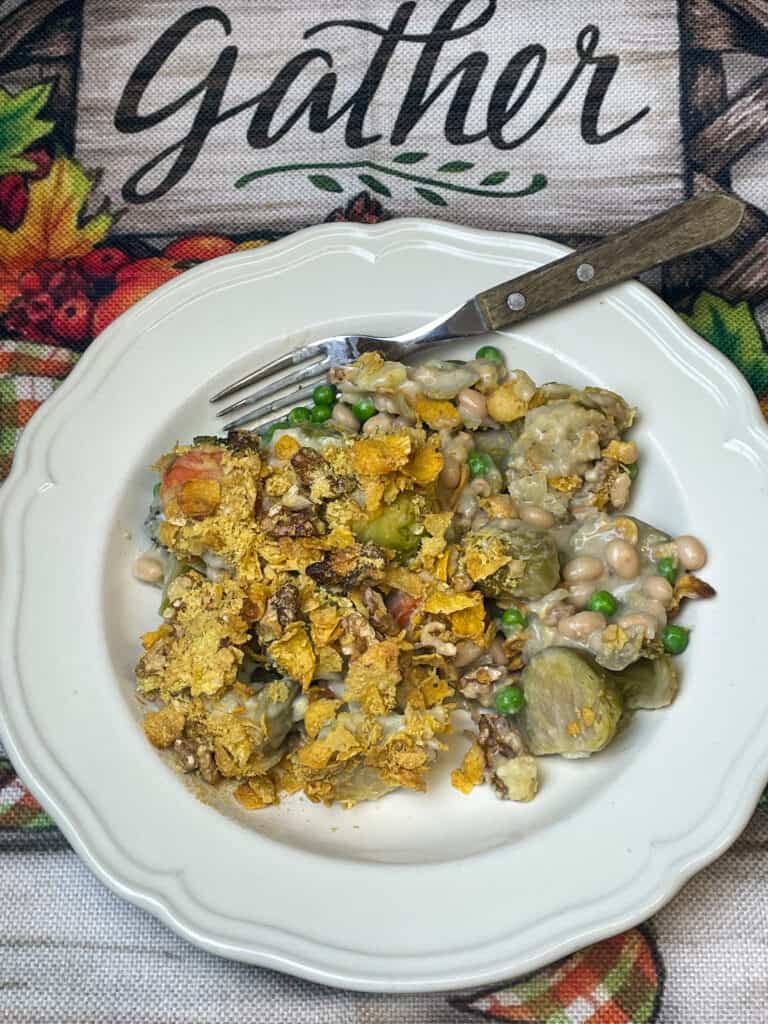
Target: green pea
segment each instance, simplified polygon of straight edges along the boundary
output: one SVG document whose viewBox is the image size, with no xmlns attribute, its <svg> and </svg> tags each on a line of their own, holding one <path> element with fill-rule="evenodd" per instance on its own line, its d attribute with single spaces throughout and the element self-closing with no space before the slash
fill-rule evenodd
<svg viewBox="0 0 768 1024">
<path fill-rule="evenodd" d="M 623 468 L 628 474 L 632 482 L 637 478 L 639 470 L 638 464 L 636 462 L 631 464 L 623 464 Z"/>
<path fill-rule="evenodd" d="M 333 386 L 322 384 L 315 387 L 312 393 L 312 397 L 313 401 L 316 406 L 332 406 L 336 400 L 336 391 Z"/>
<path fill-rule="evenodd" d="M 664 648 L 669 654 L 676 655 L 680 654 L 687 648 L 689 641 L 689 631 L 683 627 L 672 625 L 667 625 L 662 632 L 662 639 Z"/>
<path fill-rule="evenodd" d="M 377 411 L 372 399 L 366 397 L 361 399 L 351 406 L 352 412 L 359 421 L 363 423 L 373 416 Z"/>
<path fill-rule="evenodd" d="M 332 415 L 332 406 L 325 404 L 317 404 L 311 409 L 310 414 L 311 421 L 315 423 L 322 423 L 327 421 Z"/>
<path fill-rule="evenodd" d="M 660 558 L 656 564 L 657 573 L 666 579 L 670 584 L 674 586 L 677 576 L 676 561 L 672 556 Z"/>
<path fill-rule="evenodd" d="M 472 452 L 469 456 L 467 461 L 471 477 L 484 477 L 495 467 L 491 456 L 486 453 L 478 452 Z"/>
<path fill-rule="evenodd" d="M 497 691 L 494 698 L 495 709 L 501 714 L 508 715 L 519 712 L 523 707 L 525 703 L 525 698 L 522 690 L 516 686 L 507 686 Z"/>
<path fill-rule="evenodd" d="M 311 417 L 311 413 L 308 407 L 299 406 L 292 409 L 290 411 L 287 418 L 290 425 L 295 426 L 310 421 Z"/>
<path fill-rule="evenodd" d="M 504 611 L 501 617 L 501 625 L 506 628 L 511 628 L 515 627 L 524 628 L 528 625 L 528 617 L 516 607 L 510 607 Z"/>
<path fill-rule="evenodd" d="M 592 593 L 587 603 L 587 609 L 593 612 L 597 612 L 607 617 L 614 615 L 617 609 L 617 602 L 613 595 L 609 592 L 604 590 L 599 590 Z"/>
<path fill-rule="evenodd" d="M 482 360 L 499 363 L 504 363 L 504 357 L 502 353 L 496 346 L 486 345 L 477 350 L 476 354 L 476 358 Z"/>
</svg>

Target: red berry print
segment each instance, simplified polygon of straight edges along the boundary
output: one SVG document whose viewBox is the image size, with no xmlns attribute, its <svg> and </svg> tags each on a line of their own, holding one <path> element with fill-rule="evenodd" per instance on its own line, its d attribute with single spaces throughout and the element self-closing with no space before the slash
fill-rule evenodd
<svg viewBox="0 0 768 1024">
<path fill-rule="evenodd" d="M 47 176 L 50 170 L 52 162 L 52 158 L 48 152 L 43 149 L 36 149 L 24 152 L 24 158 L 35 164 L 35 170 L 26 173 L 29 180 L 39 180 Z"/>
<path fill-rule="evenodd" d="M 26 211 L 28 196 L 26 184 L 21 174 L 12 173 L 0 177 L 0 227 L 10 231 L 14 230 L 20 225 Z"/>
<path fill-rule="evenodd" d="M 44 259 L 36 263 L 34 267 L 34 271 L 38 276 L 40 280 L 40 284 L 43 289 L 49 287 L 52 276 L 62 269 L 63 265 L 62 261 L 53 259 Z"/>
<path fill-rule="evenodd" d="M 28 295 L 33 294 L 43 289 L 43 283 L 41 277 L 34 268 L 22 274 L 19 280 L 19 287 L 23 295 Z"/>
<path fill-rule="evenodd" d="M 25 307 L 26 313 L 29 321 L 35 324 L 40 325 L 47 323 L 53 314 L 55 309 L 52 297 L 46 292 L 40 291 L 31 296 L 26 300 Z"/>
<path fill-rule="evenodd" d="M 180 269 L 176 268 L 170 260 L 160 257 L 148 257 L 130 262 L 118 270 L 115 276 L 116 283 L 118 286 L 132 282 L 149 282 L 151 286 L 157 287 L 166 281 L 182 273 Z"/>
<path fill-rule="evenodd" d="M 62 341 L 75 342 L 80 342 L 87 338 L 89 333 L 92 309 L 92 302 L 84 294 L 79 294 L 65 300 L 55 312 L 51 320 L 51 327 L 56 336 Z"/>
<path fill-rule="evenodd" d="M 192 261 L 196 262 L 208 260 L 231 252 L 235 248 L 235 243 L 229 239 L 219 235 L 188 235 L 175 240 L 166 246 L 163 255 L 170 260 L 176 262 L 183 262 Z"/>
<path fill-rule="evenodd" d="M 130 257 L 122 250 L 115 246 L 105 246 L 91 251 L 80 258 L 79 265 L 82 272 L 86 277 L 92 280 L 102 280 L 113 277 L 119 270 L 130 262 Z"/>
<path fill-rule="evenodd" d="M 55 271 L 48 280 L 47 287 L 56 300 L 61 301 L 81 293 L 85 290 L 85 279 L 79 270 L 76 260 L 67 260 L 62 266 L 60 270 Z"/>
</svg>

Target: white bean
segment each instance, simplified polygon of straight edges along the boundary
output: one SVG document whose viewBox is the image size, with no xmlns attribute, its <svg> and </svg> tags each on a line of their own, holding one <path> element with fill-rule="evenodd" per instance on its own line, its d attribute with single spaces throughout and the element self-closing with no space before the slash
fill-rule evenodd
<svg viewBox="0 0 768 1024">
<path fill-rule="evenodd" d="M 666 578 L 658 575 L 652 575 L 645 578 L 643 582 L 643 589 L 646 595 L 664 605 L 668 604 L 671 600 L 673 595 L 673 588 Z"/>
<path fill-rule="evenodd" d="M 530 503 L 524 503 L 519 506 L 519 514 L 522 521 L 530 525 L 545 529 L 551 528 L 555 522 L 554 516 L 548 511 L 540 507 Z"/>
<path fill-rule="evenodd" d="M 386 412 L 381 412 L 367 419 L 363 426 L 362 431 L 365 435 L 391 430 L 393 422 L 393 417 Z"/>
<path fill-rule="evenodd" d="M 656 634 L 658 630 L 659 624 L 658 620 L 651 614 L 644 612 L 631 612 L 621 616 L 616 620 L 616 624 L 623 629 L 625 629 L 635 626 L 642 627 L 647 638 L 652 639 Z"/>
<path fill-rule="evenodd" d="M 498 529 L 505 531 L 515 530 L 519 521 L 520 520 L 507 516 L 494 518 L 493 525 Z"/>
<path fill-rule="evenodd" d="M 644 610 L 653 617 L 657 619 L 662 625 L 665 625 L 667 621 L 667 611 L 664 605 L 659 600 L 651 599 L 645 603 Z"/>
<path fill-rule="evenodd" d="M 479 373 L 480 377 L 477 384 L 487 390 L 497 385 L 499 380 L 499 365 L 495 363 L 484 360 L 474 360 L 469 365 Z"/>
<path fill-rule="evenodd" d="M 479 530 L 486 526 L 490 520 L 490 517 L 486 511 L 481 508 L 474 516 L 472 520 L 471 527 L 472 530 Z"/>
<path fill-rule="evenodd" d="M 378 412 L 395 415 L 398 411 L 398 405 L 390 396 L 379 394 L 375 394 L 373 398 L 374 405 Z"/>
<path fill-rule="evenodd" d="M 612 506 L 617 509 L 622 509 L 626 504 L 629 497 L 631 480 L 628 474 L 622 472 L 613 482 L 610 488 L 609 496 Z"/>
<path fill-rule="evenodd" d="M 133 574 L 138 580 L 152 584 L 158 584 L 162 581 L 164 574 L 164 569 L 162 563 L 157 559 L 150 555 L 141 555 L 135 561 L 133 567 Z"/>
<path fill-rule="evenodd" d="M 624 579 L 633 579 L 638 575 L 640 564 L 639 555 L 633 545 L 622 539 L 616 539 L 609 542 L 606 548 L 606 560 L 617 575 Z"/>
<path fill-rule="evenodd" d="M 474 440 L 471 434 L 465 431 L 462 431 L 457 434 L 448 438 L 443 445 L 443 454 L 446 456 L 451 455 L 458 459 L 462 463 L 466 461 L 469 454 L 474 448 Z"/>
<path fill-rule="evenodd" d="M 476 494 L 468 487 L 463 489 L 458 499 L 456 506 L 456 514 L 470 518 L 479 506 Z"/>
<path fill-rule="evenodd" d="M 695 537 L 688 535 L 684 535 L 676 538 L 674 542 L 678 557 L 678 561 L 681 567 L 686 571 L 697 570 L 703 568 L 707 560 L 707 551 L 704 545 Z"/>
<path fill-rule="evenodd" d="M 590 597 L 594 590 L 594 581 L 586 581 L 582 582 L 576 582 L 569 585 L 570 601 L 577 609 L 581 609 L 585 608 Z"/>
<path fill-rule="evenodd" d="M 360 428 L 360 423 L 349 406 L 342 402 L 338 402 L 334 407 L 331 419 L 334 424 L 346 432 L 357 433 Z"/>
<path fill-rule="evenodd" d="M 409 404 L 416 400 L 419 396 L 423 394 L 423 388 L 415 381 L 411 380 L 407 380 L 398 386 L 398 391 L 403 395 L 404 395 Z"/>
<path fill-rule="evenodd" d="M 464 388 L 459 393 L 457 397 L 457 405 L 458 411 L 464 421 L 476 422 L 481 421 L 487 416 L 487 403 L 484 395 L 472 388 Z"/>
<path fill-rule="evenodd" d="M 481 477 L 476 477 L 469 485 L 471 491 L 475 494 L 481 497 L 488 497 L 491 493 L 491 485 L 489 481 Z"/>
<path fill-rule="evenodd" d="M 497 637 L 490 646 L 489 651 L 491 659 L 495 665 L 504 666 L 508 663 L 508 658 L 504 650 L 503 641 Z"/>
<path fill-rule="evenodd" d="M 469 640 L 463 640 L 456 644 L 456 655 L 453 663 L 458 668 L 464 667 L 477 659 L 483 652 L 482 648 L 477 644 Z"/>
<path fill-rule="evenodd" d="M 461 463 L 454 455 L 444 455 L 444 461 L 443 468 L 440 474 L 439 482 L 446 490 L 453 491 L 458 485 L 461 478 Z"/>
<path fill-rule="evenodd" d="M 598 558 L 588 555 L 582 555 L 571 560 L 564 566 L 562 574 L 565 582 L 572 583 L 595 580 L 604 574 L 605 568 L 604 563 Z"/>
<path fill-rule="evenodd" d="M 584 641 L 594 632 L 604 628 L 606 624 L 604 616 L 598 613 L 589 611 L 583 611 L 571 616 L 560 619 L 557 626 L 558 632 L 565 637 L 573 640 Z"/>
</svg>

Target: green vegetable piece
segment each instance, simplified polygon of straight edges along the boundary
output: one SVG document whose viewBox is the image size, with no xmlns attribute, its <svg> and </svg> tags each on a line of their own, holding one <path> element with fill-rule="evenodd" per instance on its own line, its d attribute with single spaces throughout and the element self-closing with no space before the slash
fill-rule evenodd
<svg viewBox="0 0 768 1024">
<path fill-rule="evenodd" d="M 199 572 L 205 575 L 205 564 L 199 559 L 188 561 L 181 561 L 173 554 L 169 554 L 165 564 L 162 591 L 159 611 L 160 615 L 168 608 L 168 589 L 173 581 L 180 576 L 193 572 Z"/>
<path fill-rule="evenodd" d="M 486 345 L 477 350 L 475 358 L 491 362 L 504 363 L 504 357 L 502 353 L 497 347 L 490 345 Z"/>
<path fill-rule="evenodd" d="M 270 426 L 264 433 L 263 438 L 265 444 L 269 444 L 271 442 L 274 435 L 277 431 L 289 428 L 291 424 L 287 419 L 285 420 L 278 421 Z"/>
<path fill-rule="evenodd" d="M 289 425 L 296 426 L 302 423 L 309 422 L 311 418 L 311 410 L 307 407 L 298 406 L 291 409 L 287 417 Z"/>
<path fill-rule="evenodd" d="M 670 556 L 659 559 L 656 565 L 657 573 L 665 578 L 673 587 L 676 581 L 677 573 L 675 559 Z"/>
<path fill-rule="evenodd" d="M 387 507 L 377 516 L 356 530 L 358 541 L 371 542 L 381 547 L 405 554 L 412 554 L 420 545 L 420 536 L 413 528 L 420 522 L 421 512 L 418 497 L 410 494 L 401 494 L 393 504 Z"/>
<path fill-rule="evenodd" d="M 352 412 L 361 423 L 363 423 L 373 416 L 377 411 L 372 399 L 366 397 L 361 399 L 351 406 Z"/>
<path fill-rule="evenodd" d="M 667 655 L 662 655 L 657 658 L 651 659 L 641 658 L 620 672 L 611 673 L 623 695 L 625 708 L 630 709 L 656 709 L 667 706 L 673 702 L 679 690 L 679 676 L 672 658 Z"/>
<path fill-rule="evenodd" d="M 689 641 L 689 631 L 682 627 L 674 625 L 667 625 L 662 632 L 662 640 L 664 648 L 669 654 L 675 655 L 679 655 L 687 648 Z"/>
<path fill-rule="evenodd" d="M 617 602 L 613 595 L 609 592 L 604 590 L 599 590 L 592 593 L 587 603 L 588 610 L 599 613 L 609 618 L 614 615 L 618 607 Z"/>
<path fill-rule="evenodd" d="M 560 754 L 567 757 L 584 757 L 603 749 L 615 736 L 622 711 L 623 702 L 620 689 L 611 675 L 581 653 L 567 648 L 550 647 L 535 655 L 526 667 L 522 675 L 525 703 L 520 719 L 531 751 L 534 755 Z"/>
<path fill-rule="evenodd" d="M 323 423 L 330 419 L 332 413 L 332 409 L 330 405 L 318 404 L 311 409 L 310 416 L 312 423 Z"/>
<path fill-rule="evenodd" d="M 157 482 L 153 487 L 152 493 L 154 499 L 159 500 L 160 496 L 161 487 L 161 483 Z"/>
<path fill-rule="evenodd" d="M 505 610 L 501 617 L 501 624 L 503 628 L 525 628 L 528 624 L 528 617 L 516 607 L 512 607 Z"/>
<path fill-rule="evenodd" d="M 336 400 L 336 391 L 334 387 L 324 384 L 320 384 L 313 389 L 312 396 L 313 401 L 316 406 L 332 406 Z"/>
<path fill-rule="evenodd" d="M 461 544 L 466 555 L 471 549 L 475 556 L 490 557 L 506 554 L 513 560 L 474 584 L 485 596 L 495 598 L 535 600 L 550 592 L 557 585 L 559 578 L 559 563 L 556 545 L 550 533 L 521 523 L 513 529 L 501 531 L 487 528 L 467 533 Z"/>
<path fill-rule="evenodd" d="M 636 480 L 639 471 L 638 462 L 628 464 L 623 464 L 623 468 L 628 474 L 631 480 L 632 481 Z"/>
<path fill-rule="evenodd" d="M 474 451 L 470 454 L 467 461 L 471 477 L 473 478 L 480 477 L 485 477 L 494 467 L 494 462 L 489 454 Z"/>
<path fill-rule="evenodd" d="M 497 691 L 494 700 L 495 708 L 500 714 L 507 715 L 515 714 L 521 710 L 525 703 L 525 697 L 522 690 L 516 686 L 507 686 Z"/>
<path fill-rule="evenodd" d="M 246 714 L 248 719 L 258 724 L 253 732 L 254 740 L 257 755 L 266 756 L 279 750 L 292 726 L 292 703 L 300 691 L 300 685 L 286 677 L 279 681 L 267 684 L 253 697 L 246 700 Z"/>
</svg>

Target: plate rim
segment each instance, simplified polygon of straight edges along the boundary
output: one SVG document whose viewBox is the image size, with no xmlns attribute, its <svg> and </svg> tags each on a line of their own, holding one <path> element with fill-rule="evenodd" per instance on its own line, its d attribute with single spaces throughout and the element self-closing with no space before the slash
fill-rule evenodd
<svg viewBox="0 0 768 1024">
<path fill-rule="evenodd" d="M 205 264 L 160 287 L 123 314 L 95 340 L 54 395 L 43 404 L 19 439 L 11 473 L 0 490 L 0 559 L 10 543 L 7 512 L 22 495 L 22 484 L 50 437 L 56 411 L 62 403 L 71 402 L 109 349 L 116 356 L 105 372 L 111 373 L 117 360 L 119 339 L 122 334 L 124 350 L 130 347 L 131 325 L 153 305 L 171 304 L 175 295 L 198 286 L 224 266 L 245 266 L 270 260 L 282 261 L 284 270 L 291 265 L 290 254 L 305 246 L 322 245 L 330 239 L 366 248 L 375 261 L 374 240 L 399 234 L 429 241 L 450 239 L 465 247 L 505 244 L 538 252 L 544 260 L 571 252 L 567 247 L 532 235 L 485 231 L 422 218 L 404 218 L 375 225 L 344 223 L 323 224 L 289 235 L 260 249 L 231 254 Z M 40 767 L 46 756 L 44 742 L 35 749 L 18 741 L 6 703 L 6 671 L 0 672 L 0 735 L 20 777 L 54 819 L 86 865 L 115 892 L 158 917 L 181 936 L 210 952 L 282 970 L 324 984 L 366 991 L 442 991 L 490 984 L 510 976 L 510 969 L 499 964 L 485 971 L 390 978 L 384 988 L 381 975 L 336 971 L 285 954 L 278 941 L 260 948 L 242 947 L 202 933 L 185 920 L 166 892 L 136 885 L 125 870 L 105 859 L 104 849 L 66 807 L 66 797 L 42 781 L 47 772 Z M 668 901 L 694 873 L 713 861 L 735 840 L 747 822 L 768 779 L 768 734 L 761 749 L 756 737 L 748 771 L 748 783 L 730 795 L 725 823 L 693 849 L 685 844 L 714 814 L 674 842 L 651 844 L 658 857 L 662 846 L 678 848 L 675 856 L 667 849 L 667 867 L 653 894 L 620 915 L 590 926 L 531 955 L 516 973 L 533 971 L 587 944 L 613 935 L 646 919 Z M 739 401 L 731 435 L 752 452 L 763 474 L 768 467 L 768 431 L 755 395 L 733 363 L 688 328 L 657 295 L 635 281 L 611 288 L 610 298 L 632 316 L 644 308 L 660 317 L 670 331 L 705 354 L 713 376 L 736 391 Z M 32 717 L 28 724 L 37 733 Z M 501 939 L 488 947 L 501 946 Z"/>
</svg>

